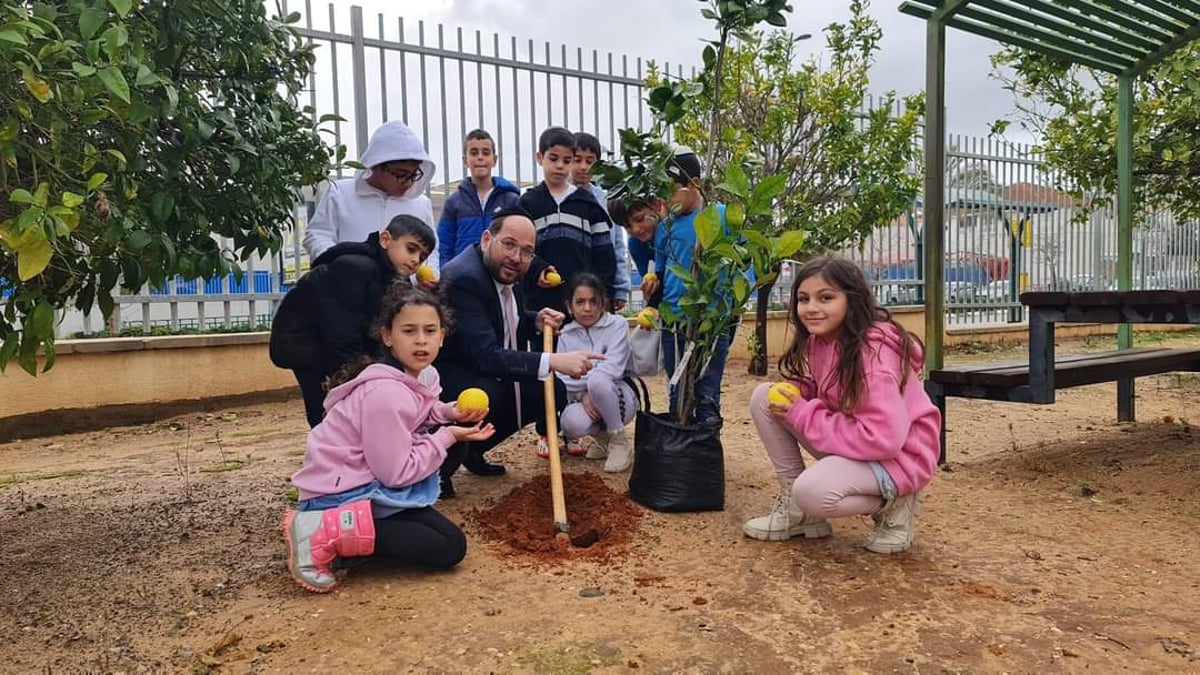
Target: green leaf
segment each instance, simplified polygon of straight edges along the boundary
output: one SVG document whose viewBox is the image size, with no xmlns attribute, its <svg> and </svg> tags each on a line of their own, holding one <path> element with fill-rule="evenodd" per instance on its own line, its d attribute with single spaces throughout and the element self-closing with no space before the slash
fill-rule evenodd
<svg viewBox="0 0 1200 675">
<path fill-rule="evenodd" d="M 99 70 L 98 75 L 108 91 L 116 97 L 127 104 L 130 103 L 130 92 L 128 84 L 122 72 L 117 67 L 107 67 Z"/>
<path fill-rule="evenodd" d="M 92 175 L 89 179 L 87 185 L 88 192 L 95 190 L 103 184 L 108 178 L 108 174 L 101 172 L 99 172 Z"/>
<path fill-rule="evenodd" d="M 126 156 L 120 151 L 116 149 L 111 148 L 104 151 L 116 159 L 123 164 L 127 162 Z"/>
<path fill-rule="evenodd" d="M 702 248 L 708 248 L 720 234 L 722 229 L 721 220 L 718 212 L 715 206 L 710 205 L 702 210 L 696 217 L 694 221 L 697 239 Z"/>
<path fill-rule="evenodd" d="M 103 10 L 90 7 L 82 10 L 79 19 L 79 27 L 82 37 L 86 40 L 90 40 L 108 18 L 108 13 Z"/>
<path fill-rule="evenodd" d="M 784 231 L 778 239 L 778 243 L 775 252 L 775 257 L 781 259 L 790 257 L 802 249 L 805 241 L 805 232 L 801 230 Z"/>
<path fill-rule="evenodd" d="M 20 334 L 16 332 L 10 332 L 5 338 L 2 345 L 0 345 L 0 372 L 4 372 L 7 366 L 16 355 L 20 344 Z"/>
<path fill-rule="evenodd" d="M 151 69 L 144 64 L 140 64 L 138 70 L 135 82 L 136 86 L 148 86 L 158 83 L 160 79 Z"/>
<path fill-rule="evenodd" d="M 158 192 L 153 195 L 150 200 L 150 214 L 154 220 L 161 223 L 167 220 L 174 210 L 175 202 L 173 195 L 166 192 Z"/>
<path fill-rule="evenodd" d="M 35 200 L 34 195 L 24 188 L 16 188 L 11 193 L 9 197 L 9 202 L 13 203 L 34 204 Z"/>
<path fill-rule="evenodd" d="M 142 230 L 138 230 L 131 233 L 128 237 L 127 241 L 129 248 L 133 251 L 140 251 L 146 248 L 152 241 L 151 235 Z"/>
<path fill-rule="evenodd" d="M 119 16 L 123 18 L 126 17 L 131 10 L 133 4 L 132 0 L 109 0 L 109 2 L 117 12 Z"/>
<path fill-rule="evenodd" d="M 736 163 L 731 163 L 726 168 L 724 183 L 730 186 L 729 192 L 739 197 L 745 198 L 749 196 L 750 191 L 749 184 L 749 179 L 740 164 Z"/>
<path fill-rule="evenodd" d="M 61 199 L 63 206 L 72 209 L 76 208 L 82 204 L 84 200 L 83 196 L 67 191 L 62 194 Z"/>
<path fill-rule="evenodd" d="M 30 326 L 34 335 L 40 338 L 44 338 L 48 335 L 53 335 L 54 308 L 47 302 L 41 301 L 35 307 L 29 318 Z"/>
<path fill-rule="evenodd" d="M 29 45 L 22 32 L 13 27 L 5 27 L 0 29 L 0 41 L 2 41 L 24 46 Z"/>
<path fill-rule="evenodd" d="M 82 78 L 89 77 L 95 74 L 98 70 L 93 66 L 79 62 L 72 62 L 72 70 L 78 77 Z"/>
<path fill-rule="evenodd" d="M 56 351 L 54 345 L 54 338 L 52 334 L 51 336 L 42 342 L 44 359 L 43 367 L 41 372 L 45 373 L 51 369 L 56 362 Z"/>
<path fill-rule="evenodd" d="M 37 348 L 40 344 L 40 340 L 36 339 L 28 329 L 23 331 L 20 348 L 17 360 L 21 368 L 27 373 L 32 376 L 36 376 L 37 369 L 36 366 Z"/>
<path fill-rule="evenodd" d="M 18 266 L 18 277 L 20 281 L 27 281 L 42 273 L 49 264 L 53 254 L 53 248 L 43 233 L 38 230 L 31 230 L 38 236 L 30 237 L 25 244 L 16 250 Z"/>
<path fill-rule="evenodd" d="M 738 202 L 728 203 L 726 210 L 726 219 L 730 227 L 736 230 L 740 229 L 744 223 L 745 217 L 744 207 Z"/>
</svg>

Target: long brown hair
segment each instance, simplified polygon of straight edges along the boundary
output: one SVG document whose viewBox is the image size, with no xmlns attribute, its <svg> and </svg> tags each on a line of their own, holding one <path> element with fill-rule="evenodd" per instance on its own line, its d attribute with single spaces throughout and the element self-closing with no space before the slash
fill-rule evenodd
<svg viewBox="0 0 1200 675">
<path fill-rule="evenodd" d="M 857 409 L 864 396 L 863 359 L 862 353 L 870 330 L 876 323 L 888 323 L 895 327 L 901 342 L 901 374 L 920 367 L 917 350 L 922 349 L 920 340 L 897 323 L 887 309 L 879 306 L 865 276 L 855 264 L 843 258 L 832 256 L 822 256 L 808 261 L 797 272 L 791 288 L 787 309 L 789 322 L 795 327 L 795 337 L 778 362 L 779 371 L 785 378 L 797 380 L 810 375 L 807 359 L 807 346 L 810 334 L 798 316 L 797 297 L 801 285 L 805 280 L 818 275 L 833 287 L 846 294 L 847 300 L 846 316 L 837 336 L 839 355 L 836 378 L 840 391 L 840 400 L 836 403 L 842 413 L 850 415 Z M 906 385 L 907 377 L 901 377 L 901 390 Z"/>
<path fill-rule="evenodd" d="M 396 280 L 385 292 L 381 302 L 380 309 L 370 329 L 371 335 L 377 338 L 385 327 L 389 327 L 397 314 L 410 305 L 421 305 L 433 307 L 437 312 L 442 325 L 448 334 L 452 328 L 452 317 L 450 312 L 437 294 L 420 288 L 415 288 L 406 280 Z M 373 355 L 362 355 L 357 358 L 349 361 L 344 364 L 324 381 L 323 387 L 327 392 L 355 378 L 369 365 L 382 361 Z"/>
</svg>

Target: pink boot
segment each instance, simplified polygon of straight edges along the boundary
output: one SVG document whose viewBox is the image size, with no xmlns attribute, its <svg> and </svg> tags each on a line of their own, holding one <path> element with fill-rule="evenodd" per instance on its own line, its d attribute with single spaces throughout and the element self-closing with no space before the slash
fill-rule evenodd
<svg viewBox="0 0 1200 675">
<path fill-rule="evenodd" d="M 363 500 L 321 511 L 297 511 L 289 508 L 284 515 L 284 534 L 289 549 L 288 568 L 295 582 L 307 590 L 322 593 L 332 590 L 337 584 L 331 565 L 336 557 L 346 558 L 372 555 L 374 550 L 375 530 L 370 500 Z"/>
</svg>

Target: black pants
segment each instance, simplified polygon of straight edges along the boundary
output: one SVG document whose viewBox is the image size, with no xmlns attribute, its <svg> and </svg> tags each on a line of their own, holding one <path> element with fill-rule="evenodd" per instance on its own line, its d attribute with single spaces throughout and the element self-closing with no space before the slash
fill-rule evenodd
<svg viewBox="0 0 1200 675">
<path fill-rule="evenodd" d="M 308 423 L 311 428 L 319 424 L 323 417 L 323 405 L 326 393 L 322 387 L 326 374 L 317 370 L 305 370 L 297 369 L 293 371 L 299 385 L 304 403 Z"/>
<path fill-rule="evenodd" d="M 459 527 L 432 507 L 425 507 L 401 511 L 389 517 L 375 520 L 376 539 L 374 557 L 397 563 L 409 564 L 432 569 L 447 569 L 453 567 L 465 557 L 467 546 L 465 536 Z"/>
<path fill-rule="evenodd" d="M 517 424 L 517 403 L 512 381 L 481 380 L 476 385 L 487 393 L 490 404 L 490 410 L 486 421 L 494 425 L 496 432 L 488 441 L 457 444 L 451 447 L 441 468 L 441 474 L 444 479 L 452 476 L 469 453 L 482 455 L 520 430 Z M 546 435 L 544 383 L 540 381 L 520 383 L 521 388 L 520 407 L 522 425 L 535 422 L 535 428 L 540 435 Z M 555 409 L 560 413 L 565 406 L 566 390 L 562 382 L 551 372 L 555 387 Z"/>
</svg>

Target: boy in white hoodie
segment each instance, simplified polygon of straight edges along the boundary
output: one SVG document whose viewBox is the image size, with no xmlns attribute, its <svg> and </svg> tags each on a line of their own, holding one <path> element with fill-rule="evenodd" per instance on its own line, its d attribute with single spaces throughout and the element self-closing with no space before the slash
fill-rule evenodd
<svg viewBox="0 0 1200 675">
<path fill-rule="evenodd" d="M 568 454 L 581 454 L 580 438 L 591 435 L 595 442 L 585 455 L 591 459 L 607 459 L 604 468 L 606 472 L 623 472 L 631 466 L 633 457 L 625 429 L 635 416 L 638 406 L 636 394 L 625 380 L 630 356 L 627 320 L 608 311 L 609 301 L 604 282 L 593 273 L 583 272 L 571 277 L 566 290 L 567 306 L 573 320 L 562 328 L 557 347 L 559 352 L 580 350 L 604 355 L 605 359 L 596 363 L 594 368 L 577 379 L 559 373 L 567 391 L 567 405 L 561 415 L 562 432 L 567 440 Z"/>
<path fill-rule="evenodd" d="M 304 245 L 311 261 L 338 242 L 364 242 L 371 233 L 380 231 L 397 215 L 411 215 L 420 219 L 436 231 L 431 202 L 424 193 L 436 169 L 416 133 L 402 122 L 392 120 L 375 130 L 359 162 L 369 168 L 357 171 L 353 177 L 333 181 L 318 203 L 304 237 Z M 426 264 L 436 270 L 439 266 L 436 244 Z"/>
</svg>

